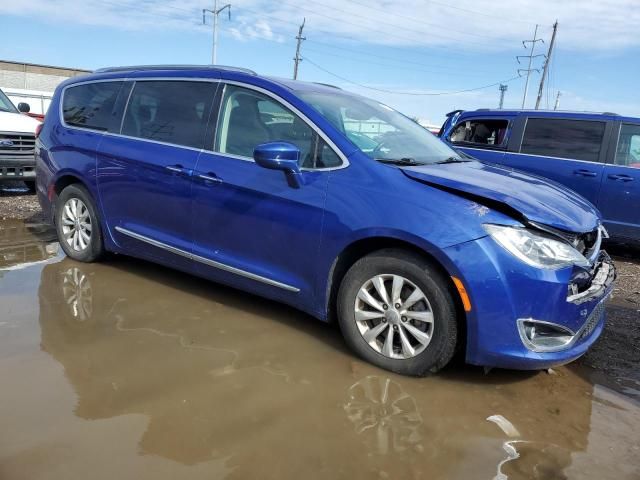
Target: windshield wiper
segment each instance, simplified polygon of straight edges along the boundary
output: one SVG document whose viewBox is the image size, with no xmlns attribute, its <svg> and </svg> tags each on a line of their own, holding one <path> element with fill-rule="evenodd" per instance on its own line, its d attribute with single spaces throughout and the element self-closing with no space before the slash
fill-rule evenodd
<svg viewBox="0 0 640 480">
<path fill-rule="evenodd" d="M 466 160 L 459 157 L 453 157 L 453 156 L 445 159 L 441 161 L 435 162 L 435 164 L 442 164 L 461 163 L 465 163 L 470 161 L 471 160 Z"/>
<path fill-rule="evenodd" d="M 411 158 L 406 157 L 404 158 L 395 159 L 381 158 L 374 159 L 382 163 L 400 165 L 411 165 L 409 166 L 422 165 Z"/>
</svg>

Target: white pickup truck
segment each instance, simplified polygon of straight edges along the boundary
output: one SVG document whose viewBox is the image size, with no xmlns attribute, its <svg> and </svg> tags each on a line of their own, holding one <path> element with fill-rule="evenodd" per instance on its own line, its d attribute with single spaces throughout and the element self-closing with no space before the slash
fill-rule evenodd
<svg viewBox="0 0 640 480">
<path fill-rule="evenodd" d="M 34 156 L 35 140 L 35 132 L 40 122 L 33 118 L 21 113 L 0 89 L 0 182 L 13 181 L 24 181 L 30 190 L 35 191 L 35 160 Z M 21 110 L 29 111 L 25 105 L 20 104 Z"/>
</svg>

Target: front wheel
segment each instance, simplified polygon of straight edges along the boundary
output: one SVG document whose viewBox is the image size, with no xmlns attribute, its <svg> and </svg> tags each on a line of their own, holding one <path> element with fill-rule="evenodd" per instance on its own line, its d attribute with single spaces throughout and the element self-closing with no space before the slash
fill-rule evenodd
<svg viewBox="0 0 640 480">
<path fill-rule="evenodd" d="M 338 318 L 342 333 L 348 345 L 364 359 L 378 366 L 397 373 L 415 376 L 421 376 L 438 371 L 450 361 L 454 353 L 457 340 L 456 308 L 445 276 L 421 257 L 401 250 L 389 249 L 379 251 L 362 258 L 351 267 L 343 279 L 338 295 Z"/>
<path fill-rule="evenodd" d="M 75 260 L 86 262 L 92 262 L 97 260 L 104 254 L 104 249 L 101 230 L 93 200 L 85 188 L 77 184 L 73 184 L 66 187 L 59 196 L 56 204 L 55 215 L 55 221 L 58 239 L 66 255 Z"/>
</svg>

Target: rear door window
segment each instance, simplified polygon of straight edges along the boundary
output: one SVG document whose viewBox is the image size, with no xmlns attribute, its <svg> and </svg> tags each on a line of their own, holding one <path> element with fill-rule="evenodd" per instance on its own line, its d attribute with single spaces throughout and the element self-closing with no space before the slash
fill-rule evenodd
<svg viewBox="0 0 640 480">
<path fill-rule="evenodd" d="M 606 123 L 598 121 L 559 119 L 541 118 L 528 118 L 520 151 L 522 153 L 537 155 L 595 162 L 599 161 L 602 144 Z"/>
<path fill-rule="evenodd" d="M 131 94 L 129 100 L 123 121 L 122 130 L 123 135 L 196 148 L 202 148 L 209 113 L 217 84 L 210 82 L 184 81 L 137 81 Z"/>
<path fill-rule="evenodd" d="M 119 124 L 113 116 L 115 103 L 123 81 L 114 81 L 112 82 L 97 82 L 68 87 L 64 92 L 62 106 L 64 122 L 68 125 L 101 131 L 113 131 L 114 128 L 118 128 Z"/>
<path fill-rule="evenodd" d="M 458 124 L 452 131 L 449 137 L 451 143 L 462 146 L 468 145 L 473 146 L 496 147 L 501 147 L 506 145 L 507 132 L 509 123 L 506 119 L 474 119 L 463 121 Z"/>
<path fill-rule="evenodd" d="M 625 166 L 635 168 L 640 168 L 640 125 L 624 124 L 621 127 L 616 151 L 615 162 L 616 165 Z"/>
</svg>

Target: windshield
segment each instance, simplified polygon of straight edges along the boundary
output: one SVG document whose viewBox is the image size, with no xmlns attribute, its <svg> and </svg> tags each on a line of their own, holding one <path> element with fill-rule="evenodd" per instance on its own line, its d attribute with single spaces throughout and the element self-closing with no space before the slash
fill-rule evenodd
<svg viewBox="0 0 640 480">
<path fill-rule="evenodd" d="M 460 155 L 414 121 L 385 105 L 376 101 L 358 96 L 338 93 L 302 92 L 298 95 L 319 112 L 363 152 L 371 158 L 392 163 L 419 164 L 465 161 Z"/>
<path fill-rule="evenodd" d="M 15 113 L 19 113 L 15 106 L 13 104 L 5 94 L 0 89 L 0 111 L 10 112 Z"/>
</svg>

